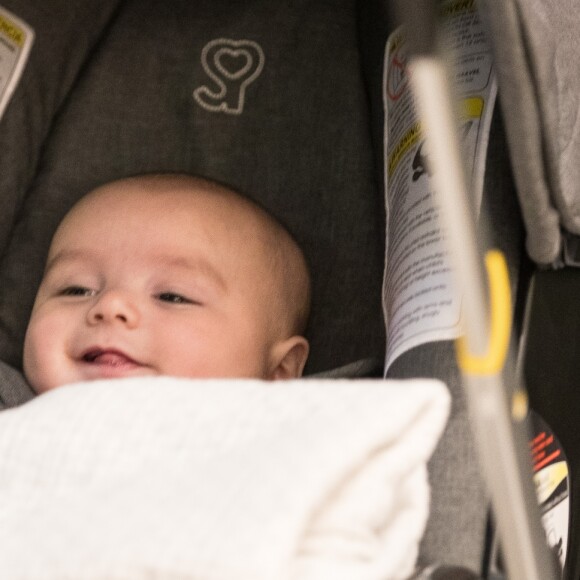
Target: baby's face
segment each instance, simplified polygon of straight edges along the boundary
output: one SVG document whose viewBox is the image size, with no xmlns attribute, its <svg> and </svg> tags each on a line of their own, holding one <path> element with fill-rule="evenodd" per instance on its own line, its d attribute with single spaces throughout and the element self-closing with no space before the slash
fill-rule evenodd
<svg viewBox="0 0 580 580">
<path fill-rule="evenodd" d="M 249 224 L 235 214 L 236 210 L 222 201 L 181 191 L 154 195 L 141 193 L 135 186 L 108 187 L 84 200 L 64 221 L 53 240 L 44 277 L 38 293 L 25 339 L 24 360 L 25 375 L 38 393 L 67 383 L 96 379 L 160 374 L 189 377 L 250 377 L 271 378 L 278 337 L 265 312 L 269 303 L 267 285 L 255 284 L 267 276 Z"/>
</svg>

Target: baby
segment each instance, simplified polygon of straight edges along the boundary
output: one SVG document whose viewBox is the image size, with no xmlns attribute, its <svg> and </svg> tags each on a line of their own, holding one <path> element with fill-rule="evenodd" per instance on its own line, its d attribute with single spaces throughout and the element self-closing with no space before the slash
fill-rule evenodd
<svg viewBox="0 0 580 580">
<path fill-rule="evenodd" d="M 68 383 L 95 379 L 155 375 L 169 375 L 183 377 L 250 377 L 266 379 L 287 379 L 301 376 L 310 348 L 303 335 L 309 310 L 310 284 L 305 258 L 290 234 L 263 209 L 230 189 L 204 179 L 172 173 L 122 179 L 98 188 L 80 200 L 62 221 L 52 241 L 42 282 L 39 288 L 25 338 L 23 371 L 35 392 L 40 393 Z"/>
</svg>

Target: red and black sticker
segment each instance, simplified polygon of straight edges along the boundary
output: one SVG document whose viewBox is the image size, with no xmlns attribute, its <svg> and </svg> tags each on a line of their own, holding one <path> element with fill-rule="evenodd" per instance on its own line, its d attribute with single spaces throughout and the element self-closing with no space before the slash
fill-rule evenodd
<svg viewBox="0 0 580 580">
<path fill-rule="evenodd" d="M 532 425 L 533 435 L 529 445 L 531 449 L 536 493 L 540 507 L 542 521 L 549 546 L 557 554 L 562 567 L 564 566 L 568 545 L 570 509 L 568 464 L 562 446 L 554 433 L 545 421 L 532 411 Z"/>
</svg>

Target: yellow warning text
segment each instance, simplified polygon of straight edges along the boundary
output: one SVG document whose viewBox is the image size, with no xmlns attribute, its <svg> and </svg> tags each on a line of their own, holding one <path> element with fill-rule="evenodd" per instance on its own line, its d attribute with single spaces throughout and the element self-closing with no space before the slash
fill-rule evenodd
<svg viewBox="0 0 580 580">
<path fill-rule="evenodd" d="M 449 3 L 442 7 L 441 11 L 443 16 L 452 16 L 464 12 L 469 12 L 477 10 L 476 4 L 476 0 L 456 0 Z"/>
<path fill-rule="evenodd" d="M 392 35 L 390 42 L 390 46 L 389 49 L 391 53 L 395 53 L 405 42 L 404 34 L 400 31 L 398 31 Z"/>
<path fill-rule="evenodd" d="M 479 97 L 471 97 L 463 100 L 461 109 L 461 113 L 464 118 L 481 118 L 483 112 L 484 106 L 484 102 L 483 98 Z"/>
<path fill-rule="evenodd" d="M 1 34 L 9 38 L 12 42 L 20 47 L 24 46 L 25 38 L 25 31 L 20 27 L 10 20 L 6 18 L 0 14 L 0 34 Z"/>
<path fill-rule="evenodd" d="M 401 139 L 389 155 L 387 165 L 388 176 L 390 177 L 396 168 L 401 159 L 409 150 L 414 145 L 415 145 L 421 136 L 421 130 L 420 123 L 416 122 Z"/>
</svg>

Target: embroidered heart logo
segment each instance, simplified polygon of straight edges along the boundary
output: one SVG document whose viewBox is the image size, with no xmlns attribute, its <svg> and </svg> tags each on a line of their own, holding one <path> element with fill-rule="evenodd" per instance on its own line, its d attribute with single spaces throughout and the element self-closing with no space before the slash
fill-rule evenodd
<svg viewBox="0 0 580 580">
<path fill-rule="evenodd" d="M 210 81 L 194 90 L 193 97 L 200 107 L 211 112 L 221 112 L 234 115 L 239 115 L 244 111 L 246 88 L 258 78 L 263 70 L 265 59 L 263 50 L 259 44 L 250 40 L 238 40 L 219 38 L 209 42 L 204 46 L 201 56 L 201 64 Z"/>
<path fill-rule="evenodd" d="M 216 69 L 220 72 L 227 78 L 231 80 L 236 80 L 245 76 L 252 66 L 252 58 L 248 51 L 243 49 L 233 49 L 225 47 L 220 49 L 215 53 L 214 60 Z"/>
</svg>

